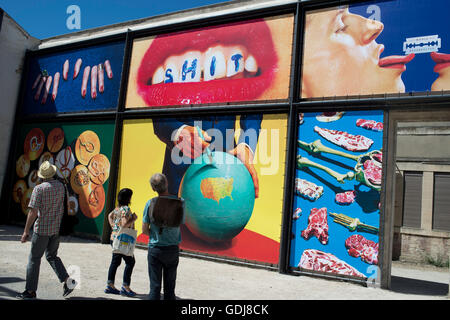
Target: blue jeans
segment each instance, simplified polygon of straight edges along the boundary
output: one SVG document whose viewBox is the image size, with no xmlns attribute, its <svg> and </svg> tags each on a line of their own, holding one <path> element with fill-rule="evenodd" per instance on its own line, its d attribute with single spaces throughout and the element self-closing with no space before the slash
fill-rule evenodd
<svg viewBox="0 0 450 320">
<path fill-rule="evenodd" d="M 160 300 L 161 289 L 163 283 L 164 289 L 164 300 L 176 300 L 175 292 L 175 288 L 177 268 L 179 261 L 179 248 L 176 244 L 172 246 L 162 246 L 150 248 L 148 250 L 148 268 L 150 283 L 150 289 L 149 300 Z"/>
<path fill-rule="evenodd" d="M 57 253 L 59 246 L 59 235 L 44 236 L 33 233 L 31 240 L 31 250 L 27 267 L 26 280 L 26 290 L 33 292 L 37 291 L 41 259 L 45 251 L 46 254 L 46 259 L 53 269 L 62 284 L 69 276 L 61 260 L 57 255 Z"/>
</svg>

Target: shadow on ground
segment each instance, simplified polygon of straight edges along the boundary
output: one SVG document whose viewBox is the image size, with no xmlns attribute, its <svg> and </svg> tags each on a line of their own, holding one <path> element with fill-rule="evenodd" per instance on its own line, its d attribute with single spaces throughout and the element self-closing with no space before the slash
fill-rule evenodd
<svg viewBox="0 0 450 320">
<path fill-rule="evenodd" d="M 407 294 L 428 295 L 434 295 L 432 296 L 441 295 L 447 295 L 449 290 L 449 285 L 444 283 L 434 282 L 430 281 L 407 278 L 395 276 L 392 276 L 391 281 L 391 290 L 394 292 Z"/>
<path fill-rule="evenodd" d="M 0 225 L 0 241 L 20 241 L 23 231 L 23 227 L 17 226 L 4 225 Z M 95 239 L 92 237 L 85 236 L 85 237 L 73 235 L 74 236 L 60 236 L 60 242 L 63 243 L 67 242 L 76 243 L 99 243 L 99 240 Z M 30 230 L 30 235 L 28 241 L 32 238 L 32 227 Z"/>
</svg>

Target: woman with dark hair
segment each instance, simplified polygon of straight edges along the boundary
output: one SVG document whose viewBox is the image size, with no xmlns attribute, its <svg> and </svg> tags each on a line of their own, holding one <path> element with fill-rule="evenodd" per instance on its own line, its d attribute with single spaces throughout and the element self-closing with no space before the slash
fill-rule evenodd
<svg viewBox="0 0 450 320">
<path fill-rule="evenodd" d="M 109 268 L 107 286 L 104 293 L 120 294 L 132 297 L 136 295 L 136 293 L 130 289 L 131 276 L 135 264 L 135 260 L 134 256 L 128 256 L 118 253 L 113 253 L 111 263 Z M 134 228 L 134 223 L 137 218 L 136 214 L 131 212 L 129 206 L 131 202 L 131 198 L 133 193 L 131 189 L 126 188 L 119 190 L 118 197 L 118 206 L 108 214 L 108 220 L 112 229 L 111 238 L 111 245 L 121 228 Z M 122 287 L 120 291 L 114 286 L 115 277 L 117 269 L 121 263 L 122 258 L 126 264 L 124 271 Z"/>
</svg>

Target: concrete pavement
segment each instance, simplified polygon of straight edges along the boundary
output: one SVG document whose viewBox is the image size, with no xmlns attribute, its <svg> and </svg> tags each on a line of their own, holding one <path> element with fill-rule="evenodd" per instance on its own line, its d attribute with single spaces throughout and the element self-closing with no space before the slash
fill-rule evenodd
<svg viewBox="0 0 450 320">
<path fill-rule="evenodd" d="M 182 256 L 178 269 L 176 295 L 181 300 L 448 300 L 449 270 L 444 268 L 417 266 L 394 262 L 392 269 L 392 290 L 366 287 L 353 283 L 307 276 L 299 276 L 287 275 L 265 269 L 254 268 Z M 95 241 L 76 237 L 62 237 L 59 255 L 66 267 L 80 279 L 79 287 L 66 299 L 75 300 L 114 300 L 147 299 L 149 284 L 147 269 L 147 251 L 143 249 L 135 249 L 136 264 L 133 272 L 131 288 L 138 293 L 137 297 L 129 298 L 116 295 L 104 294 L 104 290 L 111 256 L 111 249 L 109 245 L 101 244 Z M 30 242 L 23 244 L 19 241 L 23 229 L 15 226 L 0 225 L 0 299 L 14 299 L 15 295 L 24 290 L 26 266 L 30 248 Z M 40 272 L 39 285 L 37 293 L 38 299 L 51 300 L 63 300 L 62 287 L 47 261 L 43 257 Z M 124 266 L 124 262 L 117 271 L 116 286 L 120 287 Z"/>
</svg>

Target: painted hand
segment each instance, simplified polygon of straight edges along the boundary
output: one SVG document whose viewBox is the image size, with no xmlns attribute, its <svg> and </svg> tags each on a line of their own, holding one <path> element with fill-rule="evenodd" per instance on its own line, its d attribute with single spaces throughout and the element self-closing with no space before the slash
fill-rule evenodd
<svg viewBox="0 0 450 320">
<path fill-rule="evenodd" d="M 245 144 L 244 143 L 240 143 L 240 144 L 236 146 L 237 147 L 229 151 L 229 153 L 235 156 L 245 165 L 249 172 L 252 178 L 254 184 L 255 190 L 255 198 L 259 198 L 259 182 L 256 170 L 254 167 L 253 161 L 254 157 L 252 152 L 249 147 Z"/>
<path fill-rule="evenodd" d="M 202 130 L 202 133 L 204 137 L 204 140 L 201 139 L 198 132 L 196 127 L 190 126 L 185 126 L 181 131 L 177 140 L 175 143 L 175 147 L 176 147 L 182 151 L 184 155 L 194 159 L 201 155 L 206 147 L 210 145 L 211 138 L 206 132 Z"/>
</svg>

